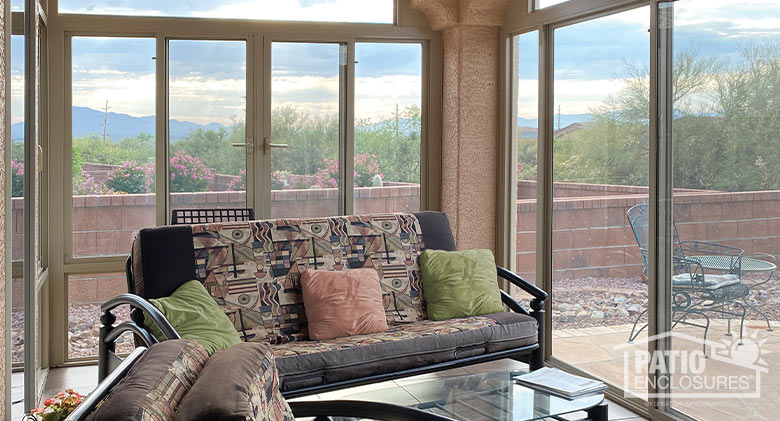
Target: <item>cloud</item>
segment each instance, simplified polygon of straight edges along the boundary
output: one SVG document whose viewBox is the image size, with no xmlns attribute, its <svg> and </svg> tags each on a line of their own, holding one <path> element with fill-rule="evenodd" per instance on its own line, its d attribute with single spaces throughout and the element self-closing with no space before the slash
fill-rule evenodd
<svg viewBox="0 0 780 421">
<path fill-rule="evenodd" d="M 59 10 L 64 13 L 152 16 L 170 16 L 249 19 L 354 22 L 393 23 L 393 0 L 275 0 L 221 0 L 216 8 L 213 1 L 205 0 L 171 1 L 146 0 L 59 0 Z"/>
<path fill-rule="evenodd" d="M 234 18 L 239 17 L 249 19 L 287 20 L 311 21 L 356 22 L 393 23 L 393 0 L 374 0 L 370 1 L 362 0 L 303 1 L 295 0 L 251 0 L 225 5 L 210 11 L 196 11 L 191 15 L 216 18 Z"/>
</svg>

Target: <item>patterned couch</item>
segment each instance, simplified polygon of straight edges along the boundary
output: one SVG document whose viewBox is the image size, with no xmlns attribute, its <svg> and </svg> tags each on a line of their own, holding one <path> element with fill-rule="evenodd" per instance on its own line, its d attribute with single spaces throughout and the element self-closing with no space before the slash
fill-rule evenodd
<svg viewBox="0 0 780 421">
<path fill-rule="evenodd" d="M 134 331 L 138 343 L 152 344 L 157 341 L 145 330 L 141 311 L 147 311 L 169 339 L 178 337 L 161 314 L 144 300 L 170 295 L 181 284 L 194 278 L 200 280 L 229 317 L 243 340 L 269 342 L 277 359 L 282 392 L 289 397 L 508 357 L 527 360 L 533 369 L 543 366 L 543 303 L 547 294 L 499 266 L 499 275 L 534 296 L 530 312 L 503 291 L 502 300 L 510 311 L 482 316 L 443 321 L 427 320 L 418 256 L 425 248 L 455 250 L 455 245 L 446 214 L 435 212 L 419 212 L 318 218 L 282 219 L 159 227 L 142 230 L 135 240 L 127 268 L 129 294 L 123 294 L 103 304 L 99 378 L 105 377 L 121 361 L 114 353 L 114 340 L 124 331 Z M 352 336 L 324 341 L 309 340 L 299 277 L 306 268 L 337 270 L 374 267 L 380 275 L 389 330 L 378 334 Z M 122 304 L 132 305 L 132 321 L 116 326 L 111 310 Z"/>
</svg>

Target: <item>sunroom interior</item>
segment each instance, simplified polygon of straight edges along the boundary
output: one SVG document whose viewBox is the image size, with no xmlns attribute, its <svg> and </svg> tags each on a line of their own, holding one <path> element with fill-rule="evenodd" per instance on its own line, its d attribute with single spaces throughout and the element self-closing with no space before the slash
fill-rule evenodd
<svg viewBox="0 0 780 421">
<path fill-rule="evenodd" d="M 253 220 L 429 211 L 446 213 L 458 250 L 489 249 L 498 263 L 545 291 L 544 365 L 607 383 L 611 419 L 774 419 L 780 404 L 780 337 L 774 329 L 780 319 L 780 285 L 776 271 L 780 240 L 780 3 L 770 0 L 305 0 L 138 1 L 120 0 L 2 0 L 3 59 L 3 207 L 0 272 L 7 278 L 0 292 L 2 418 L 16 420 L 65 386 L 88 393 L 96 386 L 100 303 L 129 290 L 124 269 L 138 230 L 169 225 L 179 210 L 250 211 Z M 705 284 L 706 298 L 685 288 L 681 275 L 698 270 L 744 287 L 744 294 L 726 297 L 714 293 L 722 284 Z M 499 286 L 518 300 L 529 300 L 527 293 L 501 280 Z M 136 344 L 127 333 L 117 351 L 130 353 Z M 365 391 L 345 389 L 332 396 L 339 400 Z M 653 381 L 674 368 L 670 384 Z M 406 406 L 423 403 L 413 396 Z"/>
</svg>

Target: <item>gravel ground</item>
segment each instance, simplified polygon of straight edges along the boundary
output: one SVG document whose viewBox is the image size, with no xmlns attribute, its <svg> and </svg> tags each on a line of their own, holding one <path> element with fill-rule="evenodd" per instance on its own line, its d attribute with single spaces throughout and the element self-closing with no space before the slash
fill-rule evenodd
<svg viewBox="0 0 780 421">
<path fill-rule="evenodd" d="M 588 327 L 620 325 L 634 322 L 640 313 L 646 309 L 647 297 L 647 285 L 641 278 L 596 278 L 564 279 L 555 281 L 553 287 L 553 329 L 572 329 Z M 780 321 L 780 283 L 776 278 L 766 284 L 752 288 L 749 302 L 768 316 L 773 321 Z M 749 309 L 746 318 L 758 320 L 762 318 L 759 314 Z M 763 280 L 758 277 L 753 276 L 744 278 L 749 283 Z M 714 318 L 719 316 L 709 315 Z"/>
</svg>

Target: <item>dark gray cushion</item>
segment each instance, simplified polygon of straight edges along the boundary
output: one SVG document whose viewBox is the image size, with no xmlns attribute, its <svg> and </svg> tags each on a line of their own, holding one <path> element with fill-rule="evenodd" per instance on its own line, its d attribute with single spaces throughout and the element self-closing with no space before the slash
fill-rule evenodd
<svg viewBox="0 0 780 421">
<path fill-rule="evenodd" d="M 414 213 L 420 223 L 423 239 L 424 249 L 429 249 L 451 251 L 456 251 L 456 246 L 447 215 L 441 212 L 427 211 L 423 211 Z"/>
<path fill-rule="evenodd" d="M 134 240 L 132 254 L 133 290 L 128 291 L 147 299 L 166 297 L 173 293 L 177 288 L 186 282 L 197 278 L 195 271 L 195 260 L 192 228 L 188 225 L 179 225 L 154 228 L 142 229 Z"/>
<path fill-rule="evenodd" d="M 537 322 L 528 315 L 504 312 L 483 316 L 437 322 L 427 320 L 409 325 L 396 325 L 386 332 L 370 335 L 361 335 L 324 341 L 305 341 L 274 346 L 283 391 L 367 376 L 399 371 L 462 358 L 537 344 Z"/>
</svg>

